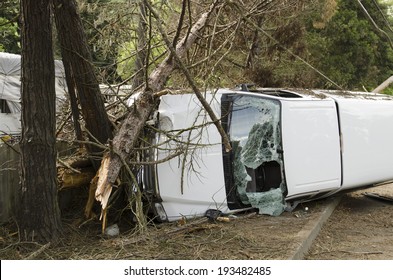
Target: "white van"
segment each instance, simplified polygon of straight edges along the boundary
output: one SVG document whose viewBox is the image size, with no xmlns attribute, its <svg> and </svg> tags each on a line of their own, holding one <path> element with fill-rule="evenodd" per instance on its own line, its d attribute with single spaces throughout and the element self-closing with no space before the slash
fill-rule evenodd
<svg viewBox="0 0 393 280">
<path fill-rule="evenodd" d="M 362 187 L 393 179 L 393 97 L 373 93 L 313 90 L 262 89 L 250 92 L 221 89 L 205 95 L 230 139 L 232 150 L 227 153 L 223 147 L 220 135 L 194 94 L 169 95 L 162 97 L 155 121 L 158 132 L 153 134 L 155 147 L 146 151 L 145 159 L 159 163 L 145 166 L 140 174 L 141 185 L 159 220 L 170 220 L 204 215 L 209 208 L 225 212 L 248 207 L 258 208 L 261 214 L 280 215 L 289 204 L 325 197 L 344 190 Z M 160 162 L 178 151 L 185 152 L 168 161 Z"/>
</svg>

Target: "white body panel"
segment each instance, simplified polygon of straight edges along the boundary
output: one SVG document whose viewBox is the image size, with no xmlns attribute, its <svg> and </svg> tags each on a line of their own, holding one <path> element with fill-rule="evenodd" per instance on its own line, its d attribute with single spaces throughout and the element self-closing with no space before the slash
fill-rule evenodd
<svg viewBox="0 0 393 280">
<path fill-rule="evenodd" d="M 192 130 L 191 137 L 188 130 L 184 132 L 176 138 L 185 143 L 190 141 L 191 143 L 188 148 L 185 165 L 183 163 L 184 155 L 175 158 L 162 164 L 157 164 L 157 170 L 159 190 L 163 205 L 169 220 L 175 220 L 184 216 L 188 217 L 203 215 L 207 209 L 213 208 L 227 211 L 226 196 L 223 169 L 221 137 L 212 123 L 205 127 Z M 169 130 L 185 129 L 190 127 L 194 127 L 203 123 L 211 121 L 200 105 L 195 95 L 190 94 L 179 96 L 164 96 L 161 101 L 159 111 L 162 129 Z M 210 99 L 211 104 L 218 117 L 220 114 L 219 103 L 220 97 L 218 94 L 215 100 Z M 159 150 L 158 155 L 158 160 L 167 157 L 170 153 L 163 150 Z M 159 140 L 160 144 L 168 139 L 162 135 Z M 173 141 L 171 145 L 166 148 L 175 148 Z M 182 187 L 181 179 L 184 170 L 183 185 Z"/>
<path fill-rule="evenodd" d="M 12 135 L 19 134 L 21 131 L 20 113 L 0 113 L 0 136 L 4 134 L 8 134 Z"/>
<path fill-rule="evenodd" d="M 393 100 L 385 100 L 353 99 L 337 98 L 341 124 L 342 138 L 343 189 L 362 186 L 389 180 L 393 178 L 393 145 Z"/>
<path fill-rule="evenodd" d="M 0 52 L 0 101 L 5 102 L 6 100 L 9 111 L 6 115 L 0 110 L 0 134 L 20 135 L 21 133 L 20 113 L 21 107 L 20 103 L 21 99 L 21 56 L 19 55 Z M 56 102 L 56 109 L 61 104 L 67 94 L 67 89 L 66 85 L 64 68 L 61 61 L 55 60 L 55 80 Z M 44 106 L 42 109 L 45 110 Z"/>
<path fill-rule="evenodd" d="M 341 181 L 340 146 L 339 131 L 337 113 L 334 100 L 330 99 L 322 100 L 282 100 L 282 138 L 284 154 L 284 166 L 286 177 L 286 182 L 288 193 L 287 197 L 295 197 L 304 194 L 339 189 Z"/>
</svg>

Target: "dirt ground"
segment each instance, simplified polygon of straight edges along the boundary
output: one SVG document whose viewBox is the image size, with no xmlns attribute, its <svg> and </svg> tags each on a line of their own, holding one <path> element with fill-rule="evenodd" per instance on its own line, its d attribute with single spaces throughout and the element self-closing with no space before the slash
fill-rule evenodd
<svg viewBox="0 0 393 280">
<path fill-rule="evenodd" d="M 282 260 L 290 258 L 303 240 L 299 234 L 302 230 L 319 217 L 330 200 L 320 200 L 299 205 L 295 211 L 283 213 L 280 217 L 273 217 L 248 213 L 239 214 L 228 222 L 211 222 L 204 218 L 189 220 L 185 224 L 173 223 L 149 225 L 148 229 L 142 234 L 135 233 L 127 224 L 120 224 L 121 235 L 112 239 L 101 234 L 100 222 L 96 220 L 83 223 L 75 217 L 63 219 L 64 229 L 64 237 L 58 244 L 44 245 L 33 242 L 23 242 L 19 241 L 17 226 L 12 222 L 0 227 L 0 259 L 55 259 L 59 260 L 82 259 L 107 260 L 126 259 L 253 259 L 267 259 Z M 362 196 L 363 190 L 355 193 L 344 195 L 340 204 L 329 220 L 307 255 L 306 259 L 393 259 L 393 227 L 392 204 L 387 204 Z M 378 188 L 366 191 L 382 194 Z"/>
<path fill-rule="evenodd" d="M 347 259 L 356 260 L 362 259 L 387 260 L 393 260 L 393 202 L 385 202 L 365 196 L 364 193 L 375 193 L 381 195 L 388 196 L 393 198 L 393 184 L 382 186 L 355 192 L 344 195 L 339 205 L 328 220 L 310 249 L 306 259 L 324 259 L 343 260 Z"/>
</svg>

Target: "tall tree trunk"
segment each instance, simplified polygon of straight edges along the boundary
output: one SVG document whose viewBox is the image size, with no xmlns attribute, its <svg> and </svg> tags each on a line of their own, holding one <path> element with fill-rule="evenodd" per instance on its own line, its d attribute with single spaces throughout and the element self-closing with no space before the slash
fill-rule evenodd
<svg viewBox="0 0 393 280">
<path fill-rule="evenodd" d="M 77 11 L 75 0 L 53 0 L 56 24 L 57 29 L 61 46 L 62 55 L 64 63 L 70 65 L 70 67 L 77 91 L 83 117 L 85 121 L 87 130 L 92 134 L 91 141 L 95 141 L 94 138 L 101 143 L 106 144 L 107 140 L 112 138 L 112 132 L 110 122 L 106 112 L 103 99 L 100 90 L 98 81 L 95 74 L 90 51 L 88 46 L 81 19 Z M 101 153 L 102 151 L 92 144 L 89 148 L 90 153 Z"/>
<path fill-rule="evenodd" d="M 21 153 L 21 184 L 22 188 L 21 207 L 18 218 L 21 232 L 23 239 L 43 241 L 47 242 L 58 239 L 62 229 L 57 198 L 56 168 L 55 107 L 55 85 L 54 62 L 52 44 L 52 31 L 50 17 L 51 0 L 21 0 L 22 28 L 22 138 L 20 143 Z"/>
</svg>

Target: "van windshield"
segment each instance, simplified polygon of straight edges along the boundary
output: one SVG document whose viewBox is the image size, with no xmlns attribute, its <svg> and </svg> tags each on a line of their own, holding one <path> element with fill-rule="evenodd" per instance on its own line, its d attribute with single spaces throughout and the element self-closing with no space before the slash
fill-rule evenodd
<svg viewBox="0 0 393 280">
<path fill-rule="evenodd" d="M 278 100 L 269 99 L 252 96 L 234 96 L 228 118 L 228 132 L 232 146 L 232 165 L 233 187 L 236 191 L 238 197 L 243 204 L 258 208 L 261 214 L 279 215 L 284 211 L 283 196 L 285 189 L 283 177 L 283 166 L 281 138 L 280 123 L 280 104 Z"/>
</svg>

